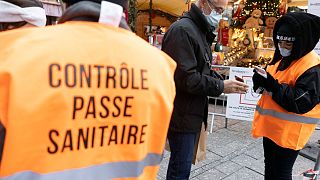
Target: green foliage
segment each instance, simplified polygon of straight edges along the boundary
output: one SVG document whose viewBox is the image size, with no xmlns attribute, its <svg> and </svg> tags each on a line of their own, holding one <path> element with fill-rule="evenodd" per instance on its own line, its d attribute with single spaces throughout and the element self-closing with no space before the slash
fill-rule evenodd
<svg viewBox="0 0 320 180">
<path fill-rule="evenodd" d="M 129 15 L 128 21 L 129 25 L 133 32 L 135 32 L 136 23 L 137 13 L 137 0 L 129 0 L 129 4 L 128 17 Z"/>
</svg>

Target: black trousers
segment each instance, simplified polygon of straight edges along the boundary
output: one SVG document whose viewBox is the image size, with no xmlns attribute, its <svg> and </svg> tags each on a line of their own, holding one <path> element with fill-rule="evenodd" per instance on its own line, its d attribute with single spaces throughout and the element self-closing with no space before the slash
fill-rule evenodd
<svg viewBox="0 0 320 180">
<path fill-rule="evenodd" d="M 265 165 L 265 180 L 292 180 L 292 169 L 295 161 L 298 155 L 299 151 L 294 150 L 285 148 L 279 146 L 271 140 L 267 138 L 264 137 L 263 140 L 264 153 L 265 161 L 264 159 Z"/>
</svg>

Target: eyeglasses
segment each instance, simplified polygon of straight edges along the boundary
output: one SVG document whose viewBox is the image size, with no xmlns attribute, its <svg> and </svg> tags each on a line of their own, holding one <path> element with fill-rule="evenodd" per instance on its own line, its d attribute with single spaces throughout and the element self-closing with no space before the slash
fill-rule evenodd
<svg viewBox="0 0 320 180">
<path fill-rule="evenodd" d="M 218 14 L 224 14 L 222 13 L 226 10 L 225 9 L 224 7 L 217 7 L 209 0 L 207 0 L 209 7 L 213 10 L 214 9 L 217 13 Z"/>
</svg>

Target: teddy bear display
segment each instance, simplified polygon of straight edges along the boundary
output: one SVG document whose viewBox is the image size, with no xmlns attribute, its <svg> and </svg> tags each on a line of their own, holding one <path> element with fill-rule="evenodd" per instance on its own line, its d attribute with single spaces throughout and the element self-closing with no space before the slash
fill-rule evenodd
<svg viewBox="0 0 320 180">
<path fill-rule="evenodd" d="M 268 17 L 266 20 L 266 27 L 264 32 L 264 36 L 267 37 L 273 37 L 273 32 L 274 26 L 277 20 L 277 18 L 275 17 Z"/>
<path fill-rule="evenodd" d="M 258 9 L 256 9 L 251 13 L 251 17 L 250 17 L 246 20 L 244 26 L 243 24 L 243 28 L 247 29 L 251 29 L 254 28 L 258 30 L 259 32 L 260 28 L 260 25 L 264 24 L 263 23 L 262 19 L 260 18 L 262 14 L 262 11 Z"/>
<path fill-rule="evenodd" d="M 266 48 L 274 48 L 273 37 L 273 31 L 275 24 L 277 20 L 278 19 L 274 17 L 270 17 L 266 19 L 266 27 L 264 33 L 264 38 L 263 47 Z"/>
</svg>

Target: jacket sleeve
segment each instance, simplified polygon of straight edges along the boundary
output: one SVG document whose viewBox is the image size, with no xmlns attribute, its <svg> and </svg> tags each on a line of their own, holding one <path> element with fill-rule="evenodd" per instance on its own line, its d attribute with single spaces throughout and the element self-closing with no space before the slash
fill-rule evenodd
<svg viewBox="0 0 320 180">
<path fill-rule="evenodd" d="M 199 59 L 198 61 L 195 54 L 195 50 L 200 47 L 195 44 L 195 42 L 182 27 L 174 27 L 169 30 L 164 38 L 164 41 L 161 49 L 177 62 L 177 68 L 174 77 L 175 81 L 177 90 L 184 91 L 193 94 L 198 95 L 215 96 L 219 96 L 223 92 L 224 86 L 223 81 L 201 73 L 197 71 Z"/>
<path fill-rule="evenodd" d="M 274 92 L 273 90 L 272 96 L 273 100 L 279 104 L 282 107 L 288 111 L 299 114 L 303 114 L 308 112 L 313 109 L 316 105 L 320 103 L 319 96 L 320 98 L 320 66 L 316 66 L 311 68 L 305 72 L 298 78 L 294 87 L 291 87 L 287 84 L 280 84 Z"/>
</svg>

